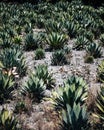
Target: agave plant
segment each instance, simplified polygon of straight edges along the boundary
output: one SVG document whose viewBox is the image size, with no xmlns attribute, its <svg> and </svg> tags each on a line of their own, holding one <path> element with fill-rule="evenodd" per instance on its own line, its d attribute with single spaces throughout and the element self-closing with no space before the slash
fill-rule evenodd
<svg viewBox="0 0 104 130">
<path fill-rule="evenodd" d="M 82 77 L 74 76 L 70 76 L 66 81 L 66 83 L 70 85 L 75 84 L 76 88 L 78 86 L 82 86 L 84 90 L 84 91 L 88 91 L 87 90 L 88 87 L 86 82 Z"/>
<path fill-rule="evenodd" d="M 14 37 L 16 33 L 14 29 L 9 26 L 9 27 L 6 28 L 6 32 L 8 33 L 11 38 L 13 38 Z"/>
<path fill-rule="evenodd" d="M 13 69 L 15 66 L 16 70 L 16 74 L 17 72 L 19 76 L 24 76 L 26 73 L 27 67 L 26 66 L 26 62 L 24 57 L 22 51 L 18 50 L 20 49 L 16 47 L 15 48 L 11 49 L 13 48 L 3 50 L 2 52 L 1 50 L 0 57 L 0 68 L 6 70 L 7 71 Z"/>
<path fill-rule="evenodd" d="M 87 57 L 87 55 L 83 58 L 85 58 L 84 61 L 86 63 L 91 63 L 89 64 L 94 63 L 94 57 L 93 56 L 89 56 L 89 54 Z"/>
<path fill-rule="evenodd" d="M 53 20 L 48 20 L 46 23 L 45 28 L 47 33 L 55 32 L 58 33 L 56 32 L 61 33 L 62 33 L 63 29 L 63 24 L 61 22 L 59 23 Z"/>
<path fill-rule="evenodd" d="M 69 6 L 69 2 L 67 1 L 65 2 L 61 1 L 57 3 L 56 2 L 56 7 L 59 8 L 59 9 L 65 11 L 66 13 Z"/>
<path fill-rule="evenodd" d="M 13 44 L 14 43 L 18 45 L 21 45 L 22 41 L 22 38 L 19 36 L 15 36 L 13 40 Z"/>
<path fill-rule="evenodd" d="M 44 58 L 45 58 L 45 51 L 43 49 L 39 48 L 37 50 L 36 48 L 35 57 L 36 60 L 40 60 Z"/>
<path fill-rule="evenodd" d="M 11 98 L 13 90 L 14 90 L 15 83 L 12 76 L 7 74 L 4 73 L 6 72 L 1 72 L 0 70 L 0 103 L 2 103 L 6 101 L 7 99 Z"/>
<path fill-rule="evenodd" d="M 68 37 L 65 35 L 53 32 L 49 34 L 46 39 L 46 43 L 50 46 L 50 49 L 54 49 L 55 50 L 63 48 L 65 44 L 67 44 Z"/>
<path fill-rule="evenodd" d="M 38 15 L 38 17 L 36 19 L 36 24 L 38 28 L 43 28 L 44 26 L 45 21 L 42 15 Z"/>
<path fill-rule="evenodd" d="M 3 32 L 0 34 L 1 39 L 0 42 L 1 49 L 2 47 L 3 49 L 6 48 L 11 47 L 12 43 L 12 39 L 11 38 L 7 33 Z"/>
<path fill-rule="evenodd" d="M 27 23 L 24 28 L 24 32 L 27 33 L 32 34 L 30 33 L 34 33 L 33 32 L 31 24 L 29 24 Z"/>
<path fill-rule="evenodd" d="M 86 49 L 85 48 L 87 44 L 88 46 L 89 41 L 83 36 L 78 36 L 76 41 L 73 47 L 73 49 L 80 50 Z"/>
<path fill-rule="evenodd" d="M 41 81 L 41 78 L 44 82 L 44 83 L 48 89 L 52 88 L 55 84 L 55 81 L 52 76 L 52 75 L 53 74 L 48 72 L 48 67 L 45 65 L 39 65 L 36 67 L 35 74 Z"/>
<path fill-rule="evenodd" d="M 22 27 L 20 26 L 16 26 L 15 29 L 18 35 L 20 35 L 22 31 Z"/>
<path fill-rule="evenodd" d="M 53 102 L 54 106 L 55 104 L 56 109 L 66 109 L 66 105 L 69 104 L 71 108 L 72 107 L 73 108 L 74 103 L 78 104 L 79 102 L 82 106 L 83 104 L 87 98 L 87 89 L 88 87 L 86 83 L 83 79 L 78 77 L 73 77 L 73 76 L 69 79 L 68 79 L 66 83 L 65 82 L 63 87 L 59 87 L 55 93 L 53 93 L 54 97 L 52 98 Z"/>
<path fill-rule="evenodd" d="M 12 114 L 9 110 L 5 109 L 2 109 L 1 113 L 0 111 L 0 130 L 19 130 L 18 126 L 17 128 L 17 123 L 18 123 L 16 119 L 17 118 L 14 118 Z"/>
<path fill-rule="evenodd" d="M 38 33 L 33 33 L 35 34 L 32 33 L 30 33 L 26 35 L 25 42 L 24 46 L 25 50 L 31 50 L 39 48 L 38 47 L 39 41 L 40 39 Z"/>
<path fill-rule="evenodd" d="M 78 28 L 80 27 L 73 22 L 69 22 L 69 21 L 65 23 L 65 27 L 70 38 L 75 38 L 77 34 L 77 32 Z"/>
<path fill-rule="evenodd" d="M 62 50 L 58 50 L 54 52 L 53 53 L 51 59 L 51 64 L 54 65 L 63 65 L 68 64 L 68 62 L 65 52 Z"/>
<path fill-rule="evenodd" d="M 101 46 L 95 43 L 92 43 L 88 45 L 86 49 L 87 54 L 94 57 L 95 58 L 100 58 L 102 55 L 102 48 L 100 47 Z"/>
<path fill-rule="evenodd" d="M 65 87 L 63 91 L 62 89 L 60 94 L 63 93 L 61 94 L 63 95 L 59 95 L 59 97 L 55 99 L 56 105 L 55 103 L 56 108 L 62 108 L 67 109 L 65 108 L 67 103 L 68 104 L 72 107 L 73 107 L 73 105 L 74 101 L 77 105 L 77 103 L 83 104 L 87 97 L 87 92 L 84 92 L 83 94 L 83 89 L 80 85 L 77 89 L 74 83 L 73 85 L 69 85 L 71 86 L 67 85 L 63 86 Z M 59 89 L 58 91 L 60 92 Z"/>
<path fill-rule="evenodd" d="M 2 21 L 5 25 L 7 22 L 7 20 L 9 17 L 8 13 L 4 13 L 4 11 L 1 16 Z"/>
<path fill-rule="evenodd" d="M 21 101 L 17 102 L 17 103 L 14 110 L 15 113 L 22 113 L 24 110 L 24 112 L 28 111 L 28 110 L 24 101 Z"/>
<path fill-rule="evenodd" d="M 29 81 L 26 81 L 23 85 L 21 92 L 23 95 L 27 95 L 32 99 L 35 101 L 39 102 L 44 96 L 44 94 L 46 87 L 44 84 L 43 80 L 40 79 L 33 74 L 31 74 L 28 80 Z"/>
<path fill-rule="evenodd" d="M 62 50 L 66 53 L 65 54 L 72 56 L 71 55 L 71 48 L 67 46 L 64 46 Z"/>
<path fill-rule="evenodd" d="M 98 94 L 96 102 L 97 109 L 97 113 L 96 116 L 103 121 L 104 121 L 104 86 L 102 86 L 100 92 Z"/>
<path fill-rule="evenodd" d="M 67 106 L 66 110 L 63 110 L 62 113 L 62 122 L 63 120 L 62 129 L 65 130 L 70 130 L 68 129 L 73 130 L 86 130 L 88 123 L 88 118 L 87 114 L 86 107 L 85 105 L 81 106 L 80 106 L 79 102 L 78 104 L 74 103 L 73 108 L 68 104 L 67 104 L 66 108 Z"/>
<path fill-rule="evenodd" d="M 98 66 L 98 73 L 97 71 L 98 75 L 98 79 L 100 82 L 104 82 L 104 59 Z"/>
<path fill-rule="evenodd" d="M 79 34 L 82 35 L 83 34 L 89 41 L 93 42 L 94 39 L 94 35 L 91 31 L 83 30 L 84 31 Z"/>
</svg>

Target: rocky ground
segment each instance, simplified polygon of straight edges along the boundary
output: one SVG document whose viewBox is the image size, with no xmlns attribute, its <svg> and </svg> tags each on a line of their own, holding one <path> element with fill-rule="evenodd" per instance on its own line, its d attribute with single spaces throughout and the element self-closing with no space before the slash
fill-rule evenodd
<svg viewBox="0 0 104 130">
<path fill-rule="evenodd" d="M 63 83 L 68 77 L 69 76 L 74 74 L 82 77 L 86 80 L 89 85 L 89 87 L 93 88 L 93 85 L 95 89 L 96 88 L 100 88 L 98 87 L 102 84 L 98 83 L 97 78 L 97 72 L 98 64 L 100 64 L 100 63 L 104 58 L 104 48 L 103 49 L 102 48 L 103 54 L 101 58 L 94 59 L 94 63 L 89 64 L 84 62 L 84 58 L 86 54 L 86 51 L 84 50 L 81 51 L 73 50 L 72 51 L 71 61 L 69 65 L 59 66 L 52 66 L 51 64 L 51 60 L 52 52 L 45 52 L 45 58 L 41 60 L 35 60 L 35 58 L 34 51 L 29 52 L 25 52 L 25 54 L 23 55 L 25 55 L 29 70 L 32 71 L 33 71 L 36 66 L 40 64 L 44 64 L 48 65 L 49 73 L 50 71 L 53 75 L 53 79 L 54 77 L 56 81 L 56 87 L 63 84 Z M 75 40 L 69 40 L 68 45 L 71 49 Z M 93 92 L 93 89 L 92 88 L 92 92 Z M 94 91 L 95 92 L 97 90 Z M 94 93 L 92 94 L 96 94 Z"/>
<path fill-rule="evenodd" d="M 28 67 L 29 65 L 29 70 L 30 72 L 34 70 L 35 66 L 36 66 L 39 64 L 47 64 L 50 73 L 53 73 L 53 79 L 54 77 L 56 81 L 56 85 L 55 88 L 57 88 L 57 86 L 62 85 L 64 81 L 68 78 L 68 76 L 75 74 L 76 75 L 81 76 L 85 79 L 89 86 L 89 91 L 95 96 L 101 85 L 102 84 L 97 81 L 97 69 L 98 65 L 104 58 L 104 54 L 103 54 L 102 58 L 95 59 L 93 64 L 84 63 L 84 57 L 86 54 L 85 50 L 81 51 L 72 50 L 72 56 L 70 65 L 58 66 L 52 66 L 51 64 L 51 60 L 52 52 L 45 52 L 45 58 L 42 60 L 35 60 L 34 55 L 34 51 L 28 52 L 25 53 L 25 58 L 26 56 Z M 57 130 L 60 128 L 56 126 L 59 122 L 57 113 L 52 109 L 51 104 L 49 101 L 44 101 L 41 103 L 32 105 L 32 111 L 30 115 L 23 114 L 22 119 L 23 121 L 24 119 L 24 125 L 34 130 Z M 46 90 L 46 97 L 50 97 L 51 96 L 51 92 L 50 90 Z M 71 47 L 72 47 L 74 42 L 73 40 L 69 40 L 69 42 L 68 46 Z M 26 80 L 26 76 L 24 79 Z M 104 48 L 103 51 L 104 52 Z"/>
<path fill-rule="evenodd" d="M 48 66 L 49 72 L 53 74 L 53 77 L 56 81 L 55 90 L 57 87 L 58 86 L 63 84 L 63 83 L 68 77 L 69 76 L 74 74 L 75 75 L 81 76 L 85 79 L 89 86 L 89 90 L 95 95 L 96 95 L 97 89 L 98 91 L 101 85 L 97 80 L 97 69 L 98 65 L 104 58 L 104 47 L 103 50 L 103 54 L 102 58 L 96 59 L 95 58 L 94 63 L 90 64 L 84 63 L 84 57 L 86 54 L 85 50 L 81 51 L 72 50 L 72 53 L 71 62 L 69 65 L 59 66 L 52 66 L 51 64 L 51 60 L 52 52 L 45 51 L 45 58 L 41 60 L 35 60 L 35 56 L 34 51 L 26 52 L 25 51 L 24 55 L 26 58 L 26 60 L 28 68 L 28 73 L 31 73 L 38 64 L 47 64 Z M 59 122 L 59 118 L 57 113 L 53 110 L 52 103 L 51 105 L 50 101 L 44 100 L 40 103 L 39 104 L 31 103 L 33 102 L 29 99 L 27 98 L 25 99 L 24 99 L 27 105 L 28 111 L 27 113 L 21 113 L 17 115 L 19 119 L 20 122 L 22 122 L 24 130 L 28 129 L 33 130 L 59 130 L 59 125 L 58 127 Z M 10 101 L 10 103 L 4 104 L 2 107 L 4 106 L 11 110 L 14 110 L 14 105 L 15 107 L 16 101 L 14 98 L 15 101 Z M 68 45 L 71 49 L 75 40 L 69 40 Z M 50 97 L 51 95 L 51 90 L 46 90 L 46 94 L 45 92 L 46 97 Z M 27 76 L 25 77 L 19 81 L 21 85 L 21 82 L 25 82 L 25 79 L 26 81 L 28 77 Z M 19 94 L 16 90 L 17 97 Z M 19 98 L 21 98 L 20 96 Z"/>
</svg>

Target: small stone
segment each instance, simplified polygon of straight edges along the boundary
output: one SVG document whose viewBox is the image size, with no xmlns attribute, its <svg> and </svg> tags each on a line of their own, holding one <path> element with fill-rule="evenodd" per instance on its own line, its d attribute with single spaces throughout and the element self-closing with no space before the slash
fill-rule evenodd
<svg viewBox="0 0 104 130">
<path fill-rule="evenodd" d="M 44 94 L 45 97 L 51 97 L 51 91 L 47 90 L 46 90 Z"/>
</svg>

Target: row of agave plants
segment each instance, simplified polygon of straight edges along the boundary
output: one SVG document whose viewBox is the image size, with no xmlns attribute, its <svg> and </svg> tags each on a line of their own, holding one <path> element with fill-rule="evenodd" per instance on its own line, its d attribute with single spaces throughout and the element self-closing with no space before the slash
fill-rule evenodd
<svg viewBox="0 0 104 130">
<path fill-rule="evenodd" d="M 34 50 L 36 50 L 36 59 L 39 59 L 44 58 L 44 49 L 48 46 L 50 50 L 50 51 L 54 51 L 53 54 L 52 63 L 53 65 L 57 65 L 57 59 L 60 66 L 62 64 L 66 64 L 70 63 L 70 56 L 69 56 L 69 60 L 67 62 L 67 55 L 71 55 L 71 50 L 66 47 L 68 43 L 68 39 L 76 38 L 74 39 L 76 39 L 72 49 L 78 50 L 82 50 L 85 49 L 87 58 L 86 57 L 85 62 L 93 62 L 94 58 L 98 58 L 102 56 L 102 48 L 104 45 L 104 36 L 103 32 L 104 28 L 103 16 L 104 8 L 102 7 L 95 9 L 92 7 L 88 6 L 84 6 L 82 3 L 78 2 L 67 3 L 67 4 L 63 2 L 59 2 L 54 5 L 47 3 L 40 4 L 38 5 L 32 5 L 27 3 L 22 5 L 13 5 L 1 3 L 0 6 L 0 12 L 1 10 L 0 19 L 1 17 L 0 26 L 0 45 L 1 49 L 9 48 L 11 47 L 18 46 L 27 51 Z M 33 28 L 37 28 L 42 29 L 42 32 L 38 32 L 34 33 Z M 100 36 L 100 39 L 99 44 L 94 42 L 94 39 L 99 38 Z M 62 59 L 61 61 L 59 60 Z"/>
<path fill-rule="evenodd" d="M 1 48 L 0 57 L 0 104 L 3 104 L 15 98 L 14 96 L 15 90 L 19 89 L 19 96 L 24 97 L 28 96 L 33 102 L 40 102 L 45 96 L 45 89 L 52 89 L 55 85 L 55 81 L 52 75 L 48 71 L 48 67 L 44 65 L 39 65 L 34 69 L 34 73 L 30 74 L 28 80 L 24 83 L 22 85 L 18 84 L 18 80 L 19 80 L 28 73 L 28 67 L 24 55 L 24 51 L 28 51 L 35 50 L 35 55 L 34 53 L 35 60 L 44 58 L 47 47 L 52 53 L 51 65 L 61 65 L 70 64 L 71 56 L 71 49 L 80 50 L 86 50 L 86 57 L 85 62 L 93 63 L 94 58 L 98 58 L 102 57 L 102 49 L 104 45 L 104 24 L 103 20 L 104 12 L 104 8 L 102 7 L 95 9 L 89 6 L 85 6 L 81 3 L 76 1 L 76 2 L 67 3 L 61 2 L 57 3 L 54 5 L 47 3 L 36 5 L 32 5 L 28 3 L 21 5 L 13 4 L 15 5 L 10 4 L 0 3 L 0 50 Z M 66 81 L 63 86 L 59 87 L 57 91 L 55 91 L 50 99 L 58 112 L 60 113 L 62 122 L 61 129 L 68 130 L 70 129 L 73 130 L 89 129 L 90 125 L 89 119 L 89 115 L 87 111 L 86 100 L 88 96 L 88 86 L 84 80 L 80 77 L 72 76 Z M 12 130 L 21 129 L 21 126 L 19 126 L 17 121 L 9 110 L 3 109 L 0 113 L 0 130 Z M 94 116 L 99 118 L 100 122 L 104 122 L 104 87 L 101 87 L 101 90 L 98 95 L 96 102 L 97 112 Z M 104 79 L 104 60 L 98 65 L 98 80 L 103 83 Z M 14 112 L 28 111 L 24 101 L 21 101 L 16 104 Z M 75 42 L 72 48 L 67 47 L 68 39 L 72 39 L 75 38 Z M 42 30 L 41 32 L 34 32 L 33 28 L 36 28 Z M 94 39 L 99 39 L 100 36 L 99 44 L 94 42 Z M 101 129 L 103 129 L 103 125 Z"/>
<path fill-rule="evenodd" d="M 2 3 L 0 4 L 1 18 L 0 24 L 1 28 L 0 29 L 2 33 L 1 36 L 3 41 L 7 42 L 8 44 L 7 46 L 11 46 L 9 44 L 12 43 L 16 41 L 19 38 L 18 35 L 24 32 L 25 32 L 24 36 L 25 35 L 28 33 L 33 32 L 33 30 L 32 30 L 34 26 L 38 28 L 44 28 L 46 33 L 45 34 L 47 35 L 53 32 L 61 34 L 63 34 L 63 33 L 67 35 L 71 38 L 75 38 L 83 34 L 83 37 L 91 41 L 93 41 L 94 38 L 99 38 L 99 37 L 103 32 L 104 28 L 103 17 L 104 13 L 103 15 L 104 8 L 102 7 L 95 9 L 94 8 L 89 6 L 85 6 L 79 2 L 75 2 L 69 3 L 60 2 L 55 5 L 52 5 L 48 3 L 38 4 L 40 5 L 23 4 L 22 6 L 20 5 L 13 5 L 7 4 L 9 5 Z M 3 45 L 5 48 L 5 44 L 4 42 Z M 6 41 L 7 37 L 9 39 Z"/>
</svg>

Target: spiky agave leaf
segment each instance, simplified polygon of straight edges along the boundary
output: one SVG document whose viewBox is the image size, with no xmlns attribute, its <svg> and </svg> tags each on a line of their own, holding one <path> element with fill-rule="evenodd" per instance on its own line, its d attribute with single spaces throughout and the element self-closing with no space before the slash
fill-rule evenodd
<svg viewBox="0 0 104 130">
<path fill-rule="evenodd" d="M 62 119 L 63 123 L 62 126 L 63 130 L 70 130 L 68 129 L 73 130 L 77 130 L 75 129 L 79 130 L 83 130 L 84 129 L 85 130 L 87 126 L 88 117 L 87 116 L 86 106 L 85 105 L 81 106 L 80 107 L 80 103 L 78 104 L 74 103 L 73 108 L 68 104 L 67 103 L 67 107 L 65 111 L 64 109 L 62 112 Z"/>
<path fill-rule="evenodd" d="M 104 121 L 104 86 L 102 86 L 100 92 L 98 94 L 96 102 L 97 109 L 97 113 L 96 116 L 103 121 Z"/>
<path fill-rule="evenodd" d="M 98 79 L 100 82 L 104 82 L 104 59 L 98 66 L 98 71 L 97 69 L 98 73 L 97 71 L 98 75 Z"/>
</svg>

